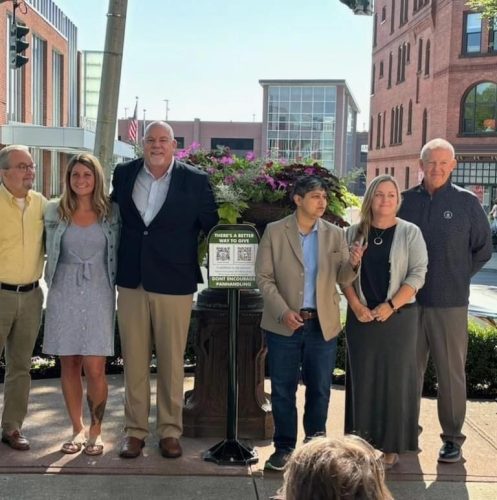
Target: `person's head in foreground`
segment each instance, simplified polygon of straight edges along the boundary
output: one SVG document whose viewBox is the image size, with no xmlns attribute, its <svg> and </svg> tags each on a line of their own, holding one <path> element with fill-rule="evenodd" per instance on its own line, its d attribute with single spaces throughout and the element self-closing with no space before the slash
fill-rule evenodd
<svg viewBox="0 0 497 500">
<path fill-rule="evenodd" d="M 384 472 L 381 462 L 376 456 L 374 448 L 362 439 L 355 436 L 346 436 L 340 439 L 316 438 L 295 451 L 289 461 L 284 476 L 284 483 L 280 492 L 281 496 L 277 497 L 286 500 L 392 500 L 393 498 L 385 484 Z"/>
</svg>

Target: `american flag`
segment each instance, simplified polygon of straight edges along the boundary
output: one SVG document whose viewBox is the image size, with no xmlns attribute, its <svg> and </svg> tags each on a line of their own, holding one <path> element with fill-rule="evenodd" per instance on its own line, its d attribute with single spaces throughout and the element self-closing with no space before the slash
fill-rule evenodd
<svg viewBox="0 0 497 500">
<path fill-rule="evenodd" d="M 136 102 L 133 116 L 130 118 L 128 118 L 128 141 L 133 144 L 137 143 L 138 136 L 137 135 L 138 131 L 137 108 L 138 103 Z"/>
</svg>

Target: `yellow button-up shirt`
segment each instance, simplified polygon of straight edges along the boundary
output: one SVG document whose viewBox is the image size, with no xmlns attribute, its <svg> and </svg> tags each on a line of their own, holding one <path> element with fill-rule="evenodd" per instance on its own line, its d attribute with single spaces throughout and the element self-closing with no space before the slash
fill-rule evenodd
<svg viewBox="0 0 497 500">
<path fill-rule="evenodd" d="M 26 198 L 24 211 L 20 208 L 14 196 L 1 184 L 0 189 L 0 282 L 10 284 L 29 284 L 39 279 L 42 273 L 44 252 L 43 237 L 44 224 L 43 219 L 44 212 L 47 200 L 39 193 L 30 190 Z"/>
</svg>

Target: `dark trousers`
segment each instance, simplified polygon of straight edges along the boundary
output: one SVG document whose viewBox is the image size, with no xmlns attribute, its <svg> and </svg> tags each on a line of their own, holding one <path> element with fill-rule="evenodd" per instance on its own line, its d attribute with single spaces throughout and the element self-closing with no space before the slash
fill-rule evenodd
<svg viewBox="0 0 497 500">
<path fill-rule="evenodd" d="M 305 396 L 304 427 L 306 436 L 312 436 L 318 433 L 325 433 L 333 370 L 335 365 L 337 342 L 337 338 L 327 341 L 323 337 L 318 319 L 304 321 L 303 326 L 294 332 L 292 336 L 286 336 L 266 331 L 266 335 L 271 383 L 271 395 L 272 409 L 275 427 L 274 444 L 276 449 L 291 450 L 295 448 L 297 437 L 297 423 L 296 392 L 301 375 L 306 388 Z"/>
<path fill-rule="evenodd" d="M 423 381 L 429 355 L 431 355 L 437 375 L 438 389 L 438 415 L 442 431 L 441 437 L 443 441 L 451 441 L 460 445 L 464 444 L 465 436 L 461 431 L 464 423 L 466 410 L 466 384 L 465 367 L 468 344 L 467 321 L 468 307 L 441 308 L 421 307 L 419 317 L 419 329 L 417 350 L 419 386 L 422 391 Z"/>
</svg>

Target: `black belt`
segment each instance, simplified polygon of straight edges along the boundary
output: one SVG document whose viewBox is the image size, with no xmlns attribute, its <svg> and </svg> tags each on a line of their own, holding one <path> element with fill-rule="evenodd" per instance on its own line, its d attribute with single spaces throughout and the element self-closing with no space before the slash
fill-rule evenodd
<svg viewBox="0 0 497 500">
<path fill-rule="evenodd" d="M 0 289 L 3 290 L 11 291 L 19 293 L 28 292 L 39 287 L 39 283 L 40 282 L 36 281 L 30 284 L 20 285 L 8 284 L 4 283 L 0 283 Z"/>
<path fill-rule="evenodd" d="M 299 314 L 304 321 L 318 318 L 318 314 L 316 309 L 301 309 L 299 313 Z"/>
</svg>

